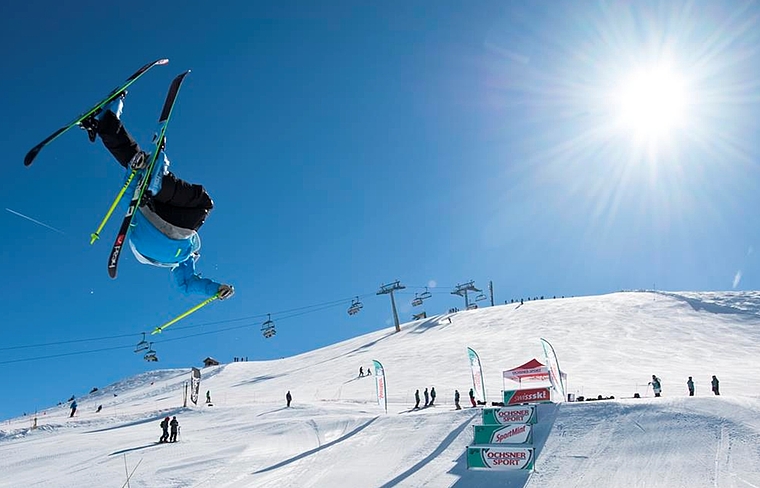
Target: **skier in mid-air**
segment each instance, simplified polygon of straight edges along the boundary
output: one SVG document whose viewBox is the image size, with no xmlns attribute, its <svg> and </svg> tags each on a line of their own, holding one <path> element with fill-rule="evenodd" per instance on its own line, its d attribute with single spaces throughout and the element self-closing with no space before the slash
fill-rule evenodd
<svg viewBox="0 0 760 488">
<path fill-rule="evenodd" d="M 139 263 L 171 268 L 174 279 L 181 290 L 187 294 L 195 293 L 211 297 L 218 293 L 220 299 L 226 299 L 234 295 L 234 288 L 200 276 L 195 270 L 195 264 L 199 256 L 200 238 L 197 232 L 213 207 L 213 202 L 203 186 L 189 183 L 177 178 L 169 169 L 169 161 L 162 148 L 155 163 L 146 194 L 133 218 L 129 238 L 130 246 Z M 128 170 L 143 170 L 149 165 L 150 155 L 142 151 L 137 143 L 122 124 L 121 117 L 125 95 L 121 95 L 105 106 L 101 113 L 80 123 L 87 131 L 92 143 L 99 135 L 103 144 L 120 164 Z"/>
</svg>

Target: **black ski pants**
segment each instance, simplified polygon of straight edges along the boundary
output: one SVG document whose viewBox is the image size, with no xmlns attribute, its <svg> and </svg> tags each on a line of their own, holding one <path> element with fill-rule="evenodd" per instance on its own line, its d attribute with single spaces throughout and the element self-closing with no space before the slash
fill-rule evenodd
<svg viewBox="0 0 760 488">
<path fill-rule="evenodd" d="M 163 177 L 161 189 L 152 199 L 153 210 L 165 221 L 175 226 L 188 229 L 197 230 L 203 225 L 208 214 L 213 207 L 213 202 L 203 186 L 189 183 L 176 177 L 173 173 L 169 172 Z M 126 168 L 135 154 L 140 151 L 140 147 L 113 112 L 107 111 L 102 118 L 98 126 L 98 133 L 104 145 L 119 163 Z"/>
</svg>

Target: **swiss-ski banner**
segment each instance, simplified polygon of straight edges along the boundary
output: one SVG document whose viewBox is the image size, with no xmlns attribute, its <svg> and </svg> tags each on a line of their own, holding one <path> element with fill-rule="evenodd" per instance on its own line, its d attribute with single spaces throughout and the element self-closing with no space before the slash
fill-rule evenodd
<svg viewBox="0 0 760 488">
<path fill-rule="evenodd" d="M 191 374 L 191 401 L 197 405 L 197 401 L 198 399 L 200 382 L 201 374 L 200 369 L 193 367 Z"/>
<path fill-rule="evenodd" d="M 485 393 L 485 389 L 481 363 L 478 355 L 474 350 L 469 347 L 467 347 L 468 356 L 473 380 L 473 387 L 476 400 L 484 402 L 486 398 Z"/>
<path fill-rule="evenodd" d="M 541 338 L 540 340 L 545 354 L 546 362 L 549 372 L 549 378 L 551 383 L 555 390 L 561 394 L 563 401 L 566 397 L 566 391 L 556 353 L 552 345 L 545 339 Z"/>
<path fill-rule="evenodd" d="M 379 361 L 373 360 L 373 364 L 375 372 L 374 375 L 376 382 L 377 396 L 378 404 L 384 407 L 385 412 L 387 413 L 387 396 L 386 381 L 384 369 L 382 365 Z"/>
</svg>

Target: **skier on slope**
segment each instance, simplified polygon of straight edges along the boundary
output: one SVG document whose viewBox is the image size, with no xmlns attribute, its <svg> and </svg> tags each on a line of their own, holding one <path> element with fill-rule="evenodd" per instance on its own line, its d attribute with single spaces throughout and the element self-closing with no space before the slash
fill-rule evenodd
<svg viewBox="0 0 760 488">
<path fill-rule="evenodd" d="M 719 389 L 719 382 L 718 378 L 714 375 L 713 374 L 711 382 L 712 392 L 717 396 L 721 395 L 720 394 Z"/>
<path fill-rule="evenodd" d="M 172 443 L 176 442 L 178 433 L 179 424 L 176 418 L 176 416 L 175 415 L 169 423 L 170 427 L 170 431 L 171 433 L 168 442 Z"/>
<path fill-rule="evenodd" d="M 214 203 L 203 186 L 184 182 L 168 170 L 169 161 L 162 149 L 150 177 L 150 184 L 146 192 L 149 198 L 144 198 L 134 216 L 129 237 L 130 248 L 139 262 L 155 266 L 171 268 L 176 283 L 183 292 L 212 296 L 218 293 L 221 300 L 234 295 L 234 288 L 200 276 L 195 270 L 201 244 L 197 231 L 202 226 Z M 144 170 L 150 161 L 150 155 L 142 151 L 120 120 L 124 94 L 108 104 L 98 116 L 89 118 L 82 122 L 92 142 L 99 135 L 103 144 L 121 165 L 129 170 Z M 137 177 L 132 184 L 136 184 Z"/>
<path fill-rule="evenodd" d="M 655 397 L 660 397 L 661 395 L 661 381 L 657 376 L 653 374 L 652 377 L 652 381 L 648 383 L 652 386 L 653 391 Z"/>
<path fill-rule="evenodd" d="M 170 420 L 169 417 L 165 417 L 160 424 L 160 426 L 162 429 L 162 434 L 160 438 L 159 443 L 164 443 L 168 441 L 169 437 L 169 424 Z"/>
</svg>

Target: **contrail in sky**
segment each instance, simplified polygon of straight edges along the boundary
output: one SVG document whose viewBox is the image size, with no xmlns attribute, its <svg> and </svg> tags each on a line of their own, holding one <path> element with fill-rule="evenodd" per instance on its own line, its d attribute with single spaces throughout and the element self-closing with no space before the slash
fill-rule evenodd
<svg viewBox="0 0 760 488">
<path fill-rule="evenodd" d="M 51 226 L 27 216 L 6 207 L 5 210 L 13 214 L 21 217 L 39 225 L 64 235 L 64 232 Z"/>
</svg>

